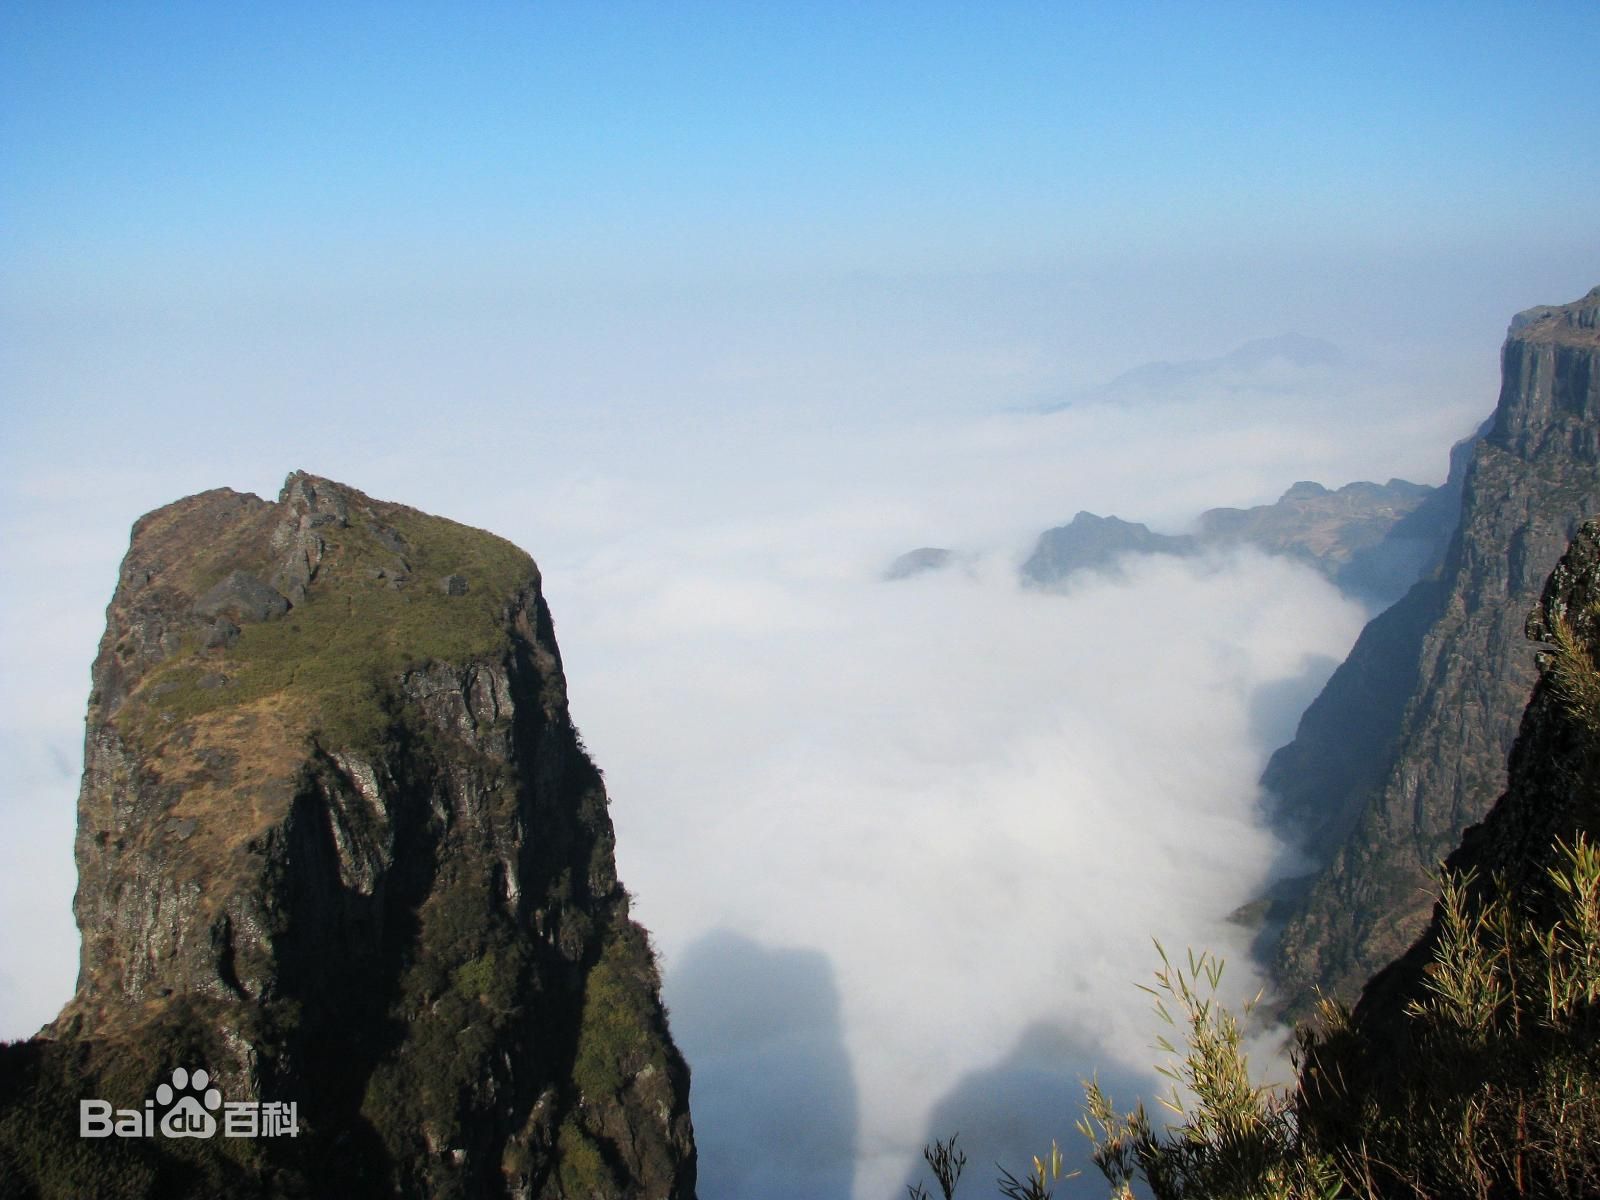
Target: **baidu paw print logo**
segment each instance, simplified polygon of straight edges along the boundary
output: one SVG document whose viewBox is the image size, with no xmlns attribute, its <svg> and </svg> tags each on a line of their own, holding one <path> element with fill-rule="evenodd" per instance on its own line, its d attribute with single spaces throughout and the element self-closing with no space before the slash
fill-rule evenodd
<svg viewBox="0 0 1600 1200">
<path fill-rule="evenodd" d="M 207 1086 L 210 1080 L 207 1070 L 198 1069 L 191 1073 L 181 1066 L 173 1070 L 170 1084 L 163 1082 L 156 1088 L 155 1099 L 160 1106 L 173 1105 L 160 1120 L 160 1133 L 170 1138 L 212 1138 L 217 1130 L 217 1120 L 211 1113 L 222 1106 L 221 1090 Z"/>
<path fill-rule="evenodd" d="M 210 1139 L 218 1134 L 218 1118 L 213 1114 L 221 1110 L 223 1138 L 271 1138 L 299 1136 L 298 1107 L 295 1101 L 223 1101 L 220 1089 L 214 1086 L 208 1070 L 178 1067 L 171 1072 L 170 1081 L 160 1083 L 141 1108 L 116 1108 L 105 1099 L 84 1099 L 79 1101 L 79 1136 L 86 1138 L 150 1138 L 157 1137 Z"/>
</svg>

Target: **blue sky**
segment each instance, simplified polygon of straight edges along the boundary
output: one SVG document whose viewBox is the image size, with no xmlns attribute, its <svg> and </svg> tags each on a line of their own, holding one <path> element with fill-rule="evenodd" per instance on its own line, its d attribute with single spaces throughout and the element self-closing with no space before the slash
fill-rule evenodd
<svg viewBox="0 0 1600 1200">
<path fill-rule="evenodd" d="M 1298 246 L 1303 252 L 1462 249 L 1487 240 L 1538 243 L 1581 222 L 1598 180 L 1591 115 L 1583 101 L 1598 44 L 1592 5 L 1509 5 L 1143 6 L 480 4 L 444 9 L 420 5 L 8 4 L 3 23 L 6 256 L 13 279 L 74 298 L 137 281 L 216 287 L 203 263 L 238 274 L 381 269 L 396 258 L 467 265 L 511 259 L 564 276 L 682 270 L 714 277 L 793 270 L 912 269 L 920 272 L 1034 266 L 1099 255 Z"/>
<path fill-rule="evenodd" d="M 1515 310 L 1574 299 L 1600 281 L 1600 148 L 1593 103 L 1600 11 L 1594 4 L 399 4 L 11 3 L 0 5 L 0 538 L 11 566 L 0 575 L 0 1037 L 25 1036 L 60 1009 L 75 972 L 72 837 L 89 666 L 132 521 L 157 505 L 217 485 L 271 495 L 295 467 L 510 536 L 539 559 L 570 677 L 573 711 L 612 789 L 621 870 L 666 957 L 668 994 L 687 1037 L 716 1027 L 706 947 L 744 947 L 746 961 L 813 965 L 838 1041 L 788 1051 L 844 1063 L 857 1099 L 855 1194 L 888 1195 L 917 1157 L 928 1113 L 1038 1044 L 1090 1047 L 1095 1057 L 1026 1064 L 1070 1093 L 1081 1070 L 1144 1065 L 1150 1036 L 1134 1022 L 1150 937 L 1228 949 L 1225 915 L 1269 869 L 1271 838 L 1253 823 L 1262 744 L 1251 699 L 1310 690 L 1355 637 L 1363 614 L 1304 569 L 1257 559 L 1147 570 L 1061 598 L 1018 593 L 1014 568 L 1038 532 L 1086 508 L 1178 532 L 1205 507 L 1269 502 L 1296 480 L 1442 479 L 1448 447 L 1494 407 L 1499 343 Z M 1197 379 L 1190 392 L 1100 403 L 1095 387 L 1148 361 L 1214 360 L 1247 340 L 1289 332 L 1332 340 L 1347 366 Z M 689 1044 L 705 1108 L 782 1129 L 797 1100 L 759 1092 L 766 1046 Z M 701 1129 L 706 1200 L 745 1194 L 743 1132 Z M 952 546 L 964 571 L 891 592 L 878 576 L 906 548 Z M 1089 939 L 1071 916 L 1113 897 Z M 940 1005 L 900 1003 L 914 973 Z M 930 965 L 914 949 L 932 943 L 965 954 Z M 1030 1153 L 1071 1129 L 1039 1125 Z"/>
<path fill-rule="evenodd" d="M 13 398 L 12 466 L 86 447 L 107 408 L 182 428 L 209 421 L 260 438 L 275 407 L 308 405 L 356 426 L 375 402 L 414 425 L 448 392 L 569 422 L 574 412 L 629 409 L 869 411 L 1047 402 L 1151 358 L 1210 357 L 1252 337 L 1294 329 L 1421 361 L 1488 364 L 1508 311 L 1586 289 L 1600 250 L 1592 209 L 1600 165 L 1587 97 L 1600 36 L 1593 5 L 1438 5 L 480 4 L 262 5 L 11 3 L 0 14 L 1 381 Z M 727 385 L 756 373 L 760 398 Z"/>
</svg>

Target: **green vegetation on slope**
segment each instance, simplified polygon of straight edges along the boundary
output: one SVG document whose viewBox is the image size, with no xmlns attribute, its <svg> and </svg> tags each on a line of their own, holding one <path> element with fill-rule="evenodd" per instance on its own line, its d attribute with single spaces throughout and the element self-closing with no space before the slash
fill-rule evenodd
<svg viewBox="0 0 1600 1200">
<path fill-rule="evenodd" d="M 1160 1129 L 1142 1106 L 1123 1114 L 1094 1082 L 1086 1083 L 1085 1118 L 1078 1123 L 1116 1200 L 1133 1200 L 1136 1185 L 1159 1200 L 1290 1200 L 1557 1197 L 1578 1200 L 1600 1194 L 1600 848 L 1581 836 L 1573 845 L 1561 844 L 1543 896 L 1522 896 L 1501 888 L 1474 900 L 1469 877 L 1443 879 L 1440 935 L 1425 977 L 1425 997 L 1406 1006 L 1403 1027 L 1377 1044 L 1339 1005 L 1326 1004 L 1320 1029 L 1301 1029 L 1301 1081 L 1291 1089 L 1262 1088 L 1252 1084 L 1236 1017 L 1214 1000 L 1222 964 L 1204 953 L 1175 968 L 1165 957 L 1153 993 L 1162 1021 L 1182 1032 L 1182 1043 L 1160 1042 L 1173 1056 L 1161 1069 L 1175 1085 L 1161 1103 L 1173 1120 Z M 1012 1200 L 1046 1200 L 1062 1172 L 1054 1150 L 1021 1179 L 1002 1175 L 1000 1192 Z M 928 1150 L 930 1165 L 953 1150 L 943 1142 Z M 1384 1062 L 1377 1084 L 1369 1063 L 1376 1053 Z"/>
<path fill-rule="evenodd" d="M 113 1200 L 172 1195 L 260 1195 L 254 1181 L 263 1161 L 262 1144 L 250 1139 L 84 1138 L 77 1136 L 80 1098 L 103 1098 L 119 1109 L 138 1109 L 175 1067 L 221 1060 L 221 1051 L 205 1028 L 206 1001 L 184 998 L 142 1029 L 139 1038 L 84 1042 L 35 1041 L 0 1044 L 0 1196 L 34 1196 L 42 1200 L 78 1200 L 89 1196 Z"/>
<path fill-rule="evenodd" d="M 454 879 L 444 882 L 422 907 L 420 942 L 413 963 L 403 975 L 391 1018 L 407 1032 L 401 1051 L 378 1062 L 368 1082 L 361 1109 L 398 1160 L 410 1153 L 418 1130 L 427 1130 L 436 1148 L 464 1146 L 465 1123 L 481 1105 L 485 1063 L 523 1020 L 523 998 L 535 985 L 523 942 L 493 899 L 488 879 Z"/>
<path fill-rule="evenodd" d="M 523 551 L 493 534 L 396 506 L 387 506 L 384 521 L 353 508 L 347 528 L 329 524 L 317 528 L 326 545 L 306 597 L 281 618 L 244 623 L 232 644 L 206 647 L 199 629 L 187 634 L 179 650 L 147 673 L 117 723 L 140 749 L 154 748 L 166 731 L 206 713 L 260 704 L 342 746 L 371 745 L 388 725 L 391 688 L 404 673 L 440 661 L 458 665 L 502 656 L 507 645 L 507 599 L 537 582 L 536 567 Z M 186 591 L 197 597 L 238 569 L 269 579 L 274 569 L 269 561 L 243 561 L 232 547 L 198 554 L 184 581 Z M 439 582 L 450 574 L 467 580 L 466 594 L 448 595 Z M 403 557 L 384 542 L 403 544 Z"/>
<path fill-rule="evenodd" d="M 1116 1200 L 1132 1200 L 1136 1187 L 1160 1200 L 1418 1200 L 1580 1199 L 1600 1195 L 1600 756 L 1600 524 L 1590 523 L 1554 573 L 1531 627 L 1550 649 L 1543 682 L 1526 709 L 1505 794 L 1441 872 L 1438 903 L 1425 938 L 1370 982 L 1355 1013 L 1325 1000 L 1318 1025 L 1299 1030 L 1299 1073 L 1291 1089 L 1261 1088 L 1250 1080 L 1238 1020 L 1215 1000 L 1222 964 L 1203 954 L 1176 968 L 1165 957 L 1152 992 L 1160 1017 L 1183 1036 L 1159 1043 L 1171 1055 L 1162 1070 L 1174 1083 L 1162 1129 L 1141 1106 L 1123 1114 L 1094 1082 L 1086 1083 L 1086 1117 L 1079 1124 Z M 1054 1152 L 1020 1180 L 1003 1174 L 1000 1192 L 1011 1200 L 1046 1200 L 1061 1172 Z M 947 1142 L 928 1152 L 947 1200 L 953 1190 Z"/>
<path fill-rule="evenodd" d="M 668 1064 L 656 1031 L 655 970 L 642 936 L 624 928 L 608 940 L 600 958 L 587 976 L 581 1029 L 572 1079 L 583 1095 L 596 1100 L 616 1094 L 630 1080 L 649 1068 L 665 1074 Z"/>
</svg>

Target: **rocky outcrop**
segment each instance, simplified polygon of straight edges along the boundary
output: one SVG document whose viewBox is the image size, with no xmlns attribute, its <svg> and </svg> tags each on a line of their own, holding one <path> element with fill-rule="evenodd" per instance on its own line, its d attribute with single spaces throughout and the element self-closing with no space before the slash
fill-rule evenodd
<svg viewBox="0 0 1600 1200">
<path fill-rule="evenodd" d="M 1599 287 L 1579 302 L 1524 313 L 1514 322 L 1503 351 L 1503 385 L 1495 415 L 1462 474 L 1459 524 L 1440 569 L 1373 621 L 1302 721 L 1294 743 L 1275 754 L 1263 782 L 1278 798 L 1282 819 L 1300 831 L 1318 869 L 1302 898 L 1292 904 L 1276 952 L 1276 972 L 1292 1011 L 1304 1012 L 1314 987 L 1347 997 L 1416 938 L 1430 911 L 1427 873 L 1450 852 L 1505 788 L 1505 764 L 1534 674 L 1533 656 L 1522 636 L 1523 618 L 1584 515 L 1600 510 L 1600 295 Z"/>
<path fill-rule="evenodd" d="M 223 1186 L 249 1194 L 691 1198 L 695 1163 L 686 1069 L 669 1036 L 652 953 L 616 875 L 605 787 L 574 731 L 551 620 L 533 561 L 504 540 L 297 471 L 275 503 L 221 489 L 181 500 L 136 523 L 93 672 L 77 840 L 81 965 L 76 995 L 33 1045 L 7 1048 L 0 1073 L 0 1148 L 43 1194 L 113 1194 L 99 1177 L 73 1182 L 73 1156 L 53 1152 L 52 1103 L 65 1094 L 138 1109 L 177 1068 L 203 1068 L 227 1102 L 296 1103 L 299 1137 L 167 1144 L 161 1138 L 125 1140 L 96 1161 L 123 1163 L 116 1194 L 203 1195 Z"/>
<path fill-rule="evenodd" d="M 1068 525 L 1050 529 L 1041 534 L 1032 553 L 1020 568 L 1024 582 L 1035 585 L 1050 585 L 1063 582 L 1075 573 L 1086 570 L 1115 571 L 1119 558 L 1131 554 L 1158 554 L 1185 556 L 1197 553 L 1199 548 L 1192 537 L 1155 534 L 1146 525 L 1080 511 Z"/>
<path fill-rule="evenodd" d="M 882 577 L 886 581 L 897 581 L 940 570 L 950 565 L 953 553 L 947 548 L 935 547 L 919 547 L 898 556 L 885 570 Z"/>
</svg>

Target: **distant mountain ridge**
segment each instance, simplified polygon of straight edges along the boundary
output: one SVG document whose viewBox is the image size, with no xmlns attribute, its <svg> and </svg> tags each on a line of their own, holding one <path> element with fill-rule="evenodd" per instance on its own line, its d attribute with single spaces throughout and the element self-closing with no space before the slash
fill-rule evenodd
<svg viewBox="0 0 1600 1200">
<path fill-rule="evenodd" d="M 1026 582 L 1037 585 L 1059 584 L 1083 570 L 1116 571 L 1120 559 L 1130 554 L 1156 554 L 1184 557 L 1199 553 L 1200 546 L 1196 538 L 1184 535 L 1172 536 L 1152 532 L 1145 524 L 1129 522 L 1114 516 L 1101 516 L 1080 510 L 1069 524 L 1048 530 L 1041 534 L 1030 557 L 1022 564 L 1021 575 Z"/>
<path fill-rule="evenodd" d="M 1332 491 L 1314 482 L 1295 483 L 1275 504 L 1247 509 L 1214 509 L 1200 515 L 1200 540 L 1215 545 L 1246 544 L 1307 563 L 1325 574 L 1347 592 L 1358 593 L 1380 605 L 1396 600 L 1440 554 L 1453 527 L 1452 506 L 1430 503 L 1441 489 L 1393 478 L 1385 484 L 1354 482 Z"/>
<path fill-rule="evenodd" d="M 1158 360 L 1137 365 L 1069 399 L 1042 404 L 1040 412 L 1057 412 L 1084 401 L 1135 402 L 1146 399 L 1183 401 L 1189 394 L 1207 388 L 1231 392 L 1277 393 L 1292 390 L 1300 380 L 1326 382 L 1329 373 L 1348 371 L 1350 363 L 1341 347 L 1322 338 L 1291 332 L 1250 340 L 1219 356 L 1174 361 Z"/>
<path fill-rule="evenodd" d="M 1296 333 L 1285 334 L 1248 341 L 1226 354 L 1212 358 L 1147 363 L 1118 375 L 1099 389 L 1103 394 L 1114 395 L 1150 389 L 1165 389 L 1207 378 L 1224 378 L 1236 373 L 1250 373 L 1276 363 L 1299 369 L 1340 367 L 1346 363 L 1346 356 L 1339 347 L 1323 339 Z"/>
<path fill-rule="evenodd" d="M 1455 491 L 1392 479 L 1387 483 L 1354 482 L 1334 490 L 1306 480 L 1292 485 L 1277 502 L 1248 509 L 1216 508 L 1201 514 L 1195 535 L 1164 535 L 1141 524 L 1080 511 L 1069 524 L 1044 531 L 1021 569 L 1023 581 L 1036 586 L 1059 585 L 1083 570 L 1115 570 L 1120 558 L 1132 554 L 1195 555 L 1206 549 L 1245 545 L 1311 565 L 1345 590 L 1379 607 L 1401 595 L 1441 553 L 1453 526 Z"/>
<path fill-rule="evenodd" d="M 919 547 L 897 557 L 884 571 L 883 580 L 896 581 L 939 570 L 949 565 L 952 559 L 952 551 L 942 547 Z"/>
</svg>

